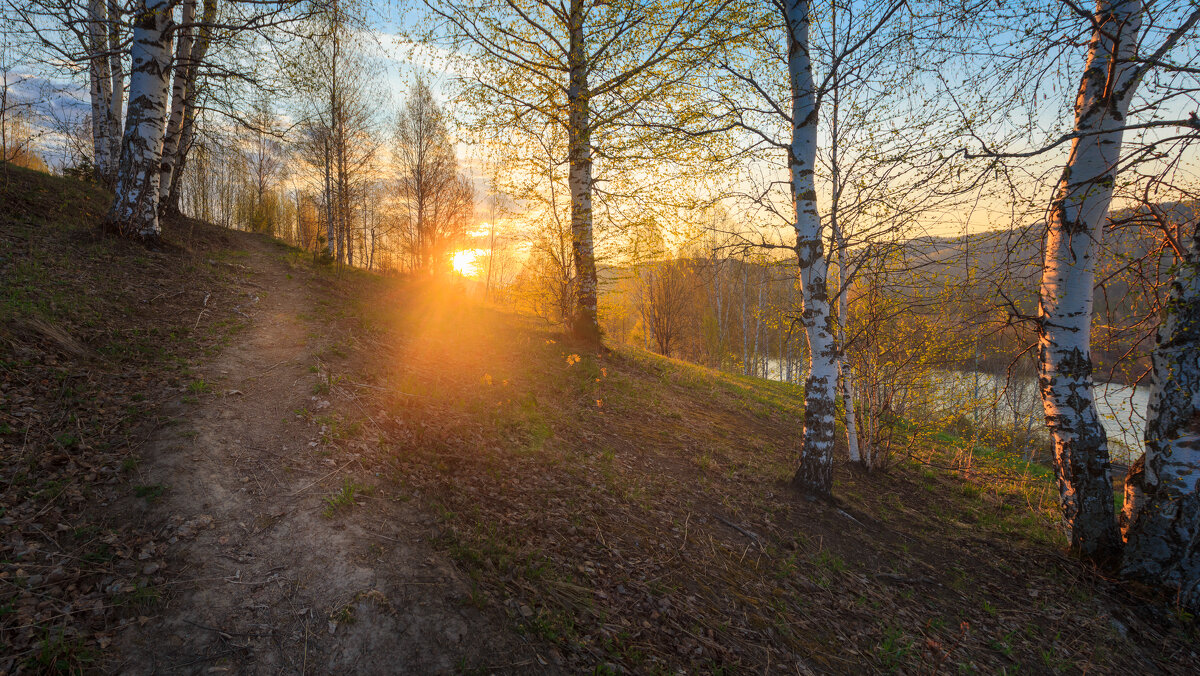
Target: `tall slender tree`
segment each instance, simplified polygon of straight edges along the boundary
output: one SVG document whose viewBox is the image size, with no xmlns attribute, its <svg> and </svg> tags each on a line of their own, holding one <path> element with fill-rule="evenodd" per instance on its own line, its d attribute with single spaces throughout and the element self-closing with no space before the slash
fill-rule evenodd
<svg viewBox="0 0 1200 676">
<path fill-rule="evenodd" d="M 1074 128 L 1077 135 L 1048 212 L 1044 262 L 1039 305 L 1039 374 L 1047 422 L 1055 442 L 1055 459 L 1065 519 L 1071 527 L 1071 548 L 1086 558 L 1110 562 L 1118 556 L 1121 542 L 1115 523 L 1107 439 L 1094 402 L 1090 346 L 1095 268 L 1099 239 L 1112 197 L 1121 148 L 1122 128 L 1136 84 L 1137 69 L 1134 60 L 1142 17 L 1141 0 L 1101 0 L 1097 4 L 1087 62 L 1077 97 Z"/>
<path fill-rule="evenodd" d="M 124 236 L 157 245 L 161 234 L 158 216 L 160 166 L 167 100 L 170 56 L 170 0 L 139 0 L 134 13 L 130 68 L 129 98 L 125 123 L 125 131 L 115 185 L 115 198 L 106 220 L 107 228 Z"/>
<path fill-rule="evenodd" d="M 464 233 L 474 210 L 473 188 L 468 180 L 460 174 L 454 144 L 449 132 L 444 114 L 427 83 L 419 78 L 410 92 L 407 103 L 397 118 L 393 154 L 397 169 L 396 194 L 400 209 L 400 233 L 411 260 L 411 269 L 426 272 L 436 272 L 447 260 L 448 247 Z"/>
<path fill-rule="evenodd" d="M 595 213 L 597 189 L 594 164 L 597 153 L 610 163 L 621 158 L 617 129 L 635 119 L 637 111 L 657 99 L 669 97 L 672 89 L 692 76 L 718 43 L 734 37 L 717 28 L 734 6 L 734 0 L 665 2 L 650 0 L 614 0 L 610 2 L 522 0 L 499 3 L 456 0 L 444 3 L 427 0 L 425 4 L 442 25 L 425 37 L 450 44 L 474 63 L 471 77 L 463 82 L 481 105 L 481 118 L 494 117 L 496 108 L 512 111 L 500 118 L 536 116 L 561 129 L 567 139 L 568 183 L 570 195 L 571 242 L 574 276 L 571 327 L 577 338 L 595 343 L 601 339 L 597 311 L 598 280 L 596 270 Z"/>
</svg>

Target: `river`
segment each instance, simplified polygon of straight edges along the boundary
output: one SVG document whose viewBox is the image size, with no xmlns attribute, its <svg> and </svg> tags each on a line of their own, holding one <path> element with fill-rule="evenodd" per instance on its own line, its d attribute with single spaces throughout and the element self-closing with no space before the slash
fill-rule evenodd
<svg viewBox="0 0 1200 676">
<path fill-rule="evenodd" d="M 975 417 L 993 417 L 1005 420 L 1007 424 L 1018 425 L 1032 430 L 1045 424 L 1035 378 L 1015 377 L 1010 381 L 1007 377 L 972 371 L 945 371 L 939 376 L 942 384 L 940 397 L 949 402 L 964 402 L 972 408 Z M 1144 452 L 1143 436 L 1149 396 L 1148 387 L 1132 387 L 1115 383 L 1099 382 L 1094 389 L 1097 409 L 1108 436 L 1111 456 L 1116 463 L 1129 464 Z M 783 364 L 778 360 L 771 359 L 767 369 L 772 380 L 783 380 Z"/>
</svg>

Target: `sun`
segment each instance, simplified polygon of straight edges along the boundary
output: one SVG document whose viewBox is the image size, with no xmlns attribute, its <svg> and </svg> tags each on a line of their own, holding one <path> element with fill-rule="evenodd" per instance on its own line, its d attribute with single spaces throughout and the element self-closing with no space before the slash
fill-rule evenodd
<svg viewBox="0 0 1200 676">
<path fill-rule="evenodd" d="M 478 250 L 469 249 L 455 252 L 451 259 L 452 268 L 459 274 L 465 277 L 472 277 L 476 275 L 479 270 L 475 261 L 479 254 Z"/>
</svg>

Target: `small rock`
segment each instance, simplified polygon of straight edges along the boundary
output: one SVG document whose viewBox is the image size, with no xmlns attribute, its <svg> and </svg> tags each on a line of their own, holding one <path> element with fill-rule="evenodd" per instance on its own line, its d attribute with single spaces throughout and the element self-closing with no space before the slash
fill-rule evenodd
<svg viewBox="0 0 1200 676">
<path fill-rule="evenodd" d="M 519 610 L 521 615 L 526 618 L 533 616 L 534 612 L 530 606 L 526 605 L 521 605 Z"/>
<path fill-rule="evenodd" d="M 143 567 L 142 571 L 144 575 L 151 575 L 159 570 L 160 568 L 159 564 L 155 563 L 150 563 Z"/>
</svg>

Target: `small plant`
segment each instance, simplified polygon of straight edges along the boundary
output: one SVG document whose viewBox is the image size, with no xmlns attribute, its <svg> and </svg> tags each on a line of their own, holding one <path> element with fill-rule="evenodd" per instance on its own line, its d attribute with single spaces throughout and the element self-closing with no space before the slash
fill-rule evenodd
<svg viewBox="0 0 1200 676">
<path fill-rule="evenodd" d="M 332 518 L 339 510 L 352 507 L 355 503 L 356 498 L 359 494 L 367 496 L 373 494 L 373 487 L 364 486 L 347 477 L 344 481 L 341 489 L 325 499 L 326 505 L 322 513 L 326 518 Z"/>
<path fill-rule="evenodd" d="M 130 591 L 121 593 L 115 596 L 113 600 L 114 605 L 121 606 L 125 606 L 141 610 L 149 609 L 158 604 L 161 599 L 161 594 L 157 588 L 147 584 L 139 583 Z"/>
<path fill-rule="evenodd" d="M 68 637 L 63 629 L 47 629 L 45 637 L 37 644 L 36 653 L 28 659 L 26 666 L 31 671 L 45 673 L 81 674 L 90 671 L 96 658 L 93 652 L 87 649 L 80 637 Z"/>
<path fill-rule="evenodd" d="M 1014 652 L 1012 646 L 1014 632 L 1009 632 L 999 639 L 992 640 L 989 645 L 994 650 L 1007 657 L 1011 657 Z"/>
<path fill-rule="evenodd" d="M 153 484 L 151 485 L 139 485 L 134 487 L 135 496 L 146 500 L 147 502 L 152 503 L 159 499 L 164 494 L 166 487 L 162 484 Z"/>
<path fill-rule="evenodd" d="M 188 384 L 188 391 L 194 394 L 204 394 L 211 391 L 211 384 L 201 379 L 197 379 Z"/>
<path fill-rule="evenodd" d="M 96 550 L 85 553 L 82 558 L 85 562 L 103 564 L 115 559 L 115 555 L 108 544 L 101 543 Z"/>
<path fill-rule="evenodd" d="M 815 564 L 835 573 L 842 572 L 845 568 L 845 562 L 841 557 L 826 550 L 821 550 L 814 559 Z"/>
<path fill-rule="evenodd" d="M 347 604 L 334 611 L 330 616 L 330 620 L 338 625 L 350 625 L 354 623 L 355 619 L 353 607 L 351 605 Z"/>
<path fill-rule="evenodd" d="M 904 634 L 898 628 L 890 628 L 884 631 L 884 636 L 876 648 L 876 653 L 885 670 L 893 673 L 900 668 L 903 660 L 912 650 L 912 642 L 904 640 Z"/>
<path fill-rule="evenodd" d="M 120 468 L 122 472 L 128 473 L 136 470 L 140 463 L 140 459 L 136 456 L 131 455 L 126 457 L 122 460 Z"/>
</svg>

